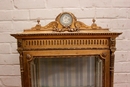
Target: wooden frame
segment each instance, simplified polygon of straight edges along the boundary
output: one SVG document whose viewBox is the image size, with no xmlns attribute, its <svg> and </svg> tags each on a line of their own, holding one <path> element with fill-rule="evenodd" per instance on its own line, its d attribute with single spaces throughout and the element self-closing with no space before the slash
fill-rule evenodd
<svg viewBox="0 0 130 87">
<path fill-rule="evenodd" d="M 57 16 L 56 20 L 43 27 L 39 24 L 40 21 L 38 20 L 38 24 L 34 27 L 30 29 L 24 30 L 24 32 L 22 33 L 14 34 L 10 34 L 13 36 L 17 39 L 18 49 L 17 49 L 20 55 L 19 60 L 20 58 L 20 65 L 21 75 L 22 87 L 32 87 L 31 84 L 31 77 L 30 72 L 31 74 L 30 67 L 30 61 L 33 61 L 34 58 L 38 56 L 39 57 L 47 56 L 53 58 L 54 58 L 57 56 L 65 57 L 74 56 L 79 56 L 94 55 L 98 55 L 105 61 L 104 64 L 104 70 L 103 87 L 113 87 L 114 69 L 114 53 L 116 49 L 115 47 L 116 37 L 122 33 L 111 32 L 107 29 L 103 29 L 95 24 L 95 20 L 93 20 L 93 24 L 90 26 L 88 26 L 83 23 L 79 21 L 78 22 L 76 18 L 72 13 L 68 13 L 70 14 L 72 15 L 73 19 L 71 26 L 65 27 L 60 24 L 59 21 L 60 16 L 64 13 L 64 12 L 63 12 Z M 66 13 L 67 13 L 69 12 L 65 12 Z"/>
</svg>

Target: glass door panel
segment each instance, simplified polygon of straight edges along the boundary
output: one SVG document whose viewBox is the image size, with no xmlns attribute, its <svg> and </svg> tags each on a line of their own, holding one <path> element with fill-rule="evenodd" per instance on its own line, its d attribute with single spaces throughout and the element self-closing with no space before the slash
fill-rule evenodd
<svg viewBox="0 0 130 87">
<path fill-rule="evenodd" d="M 32 86 L 35 87 L 102 87 L 103 81 L 102 83 L 103 75 L 103 61 L 99 58 L 101 57 L 95 56 L 83 56 L 85 57 L 65 58 L 35 58 L 35 60 L 31 62 L 31 76 L 33 80 L 32 81 Z"/>
</svg>

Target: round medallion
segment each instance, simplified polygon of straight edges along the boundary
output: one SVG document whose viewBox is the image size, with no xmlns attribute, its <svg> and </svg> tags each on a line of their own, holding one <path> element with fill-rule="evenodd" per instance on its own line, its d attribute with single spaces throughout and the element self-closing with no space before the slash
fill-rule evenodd
<svg viewBox="0 0 130 87">
<path fill-rule="evenodd" d="M 71 15 L 68 13 L 63 13 L 60 18 L 60 23 L 65 27 L 67 27 L 71 25 L 73 20 Z"/>
</svg>

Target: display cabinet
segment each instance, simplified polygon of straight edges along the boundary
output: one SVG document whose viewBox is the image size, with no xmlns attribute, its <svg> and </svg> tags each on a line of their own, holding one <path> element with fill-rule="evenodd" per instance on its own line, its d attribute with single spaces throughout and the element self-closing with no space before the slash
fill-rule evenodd
<svg viewBox="0 0 130 87">
<path fill-rule="evenodd" d="M 116 43 L 116 37 L 120 35 L 122 33 L 115 32 L 111 32 L 106 28 L 102 28 L 95 23 L 95 19 L 92 20 L 92 25 L 89 26 L 80 21 L 77 21 L 76 17 L 71 13 L 67 12 L 63 12 L 58 15 L 55 20 L 51 22 L 47 25 L 45 26 L 41 26 L 40 24 L 40 20 L 37 20 L 38 24 L 30 29 L 25 29 L 24 32 L 15 34 L 11 34 L 11 36 L 15 37 L 17 40 L 17 49 L 20 55 L 19 57 L 20 63 L 21 79 L 22 83 L 22 87 L 113 87 L 114 67 L 114 53 L 116 49 L 115 47 Z"/>
</svg>

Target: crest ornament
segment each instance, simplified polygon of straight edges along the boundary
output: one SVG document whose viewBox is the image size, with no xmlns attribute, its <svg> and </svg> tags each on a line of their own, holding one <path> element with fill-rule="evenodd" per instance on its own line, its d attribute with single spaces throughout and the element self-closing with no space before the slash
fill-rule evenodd
<svg viewBox="0 0 130 87">
<path fill-rule="evenodd" d="M 64 31 L 71 32 L 75 32 L 84 30 L 99 29 L 103 29 L 101 27 L 97 26 L 98 25 L 94 22 L 97 20 L 94 19 L 92 20 L 93 22 L 91 26 L 89 26 L 80 21 L 77 21 L 77 19 L 72 13 L 66 12 L 62 12 L 64 13 L 60 13 L 56 18 L 55 21 L 50 22 L 50 23 L 45 26 L 41 26 L 40 24 L 40 20 L 38 18 L 37 22 L 38 24 L 34 27 L 33 28 L 24 30 L 25 32 L 36 31 L 47 31 L 62 32 L 66 32 Z"/>
</svg>

